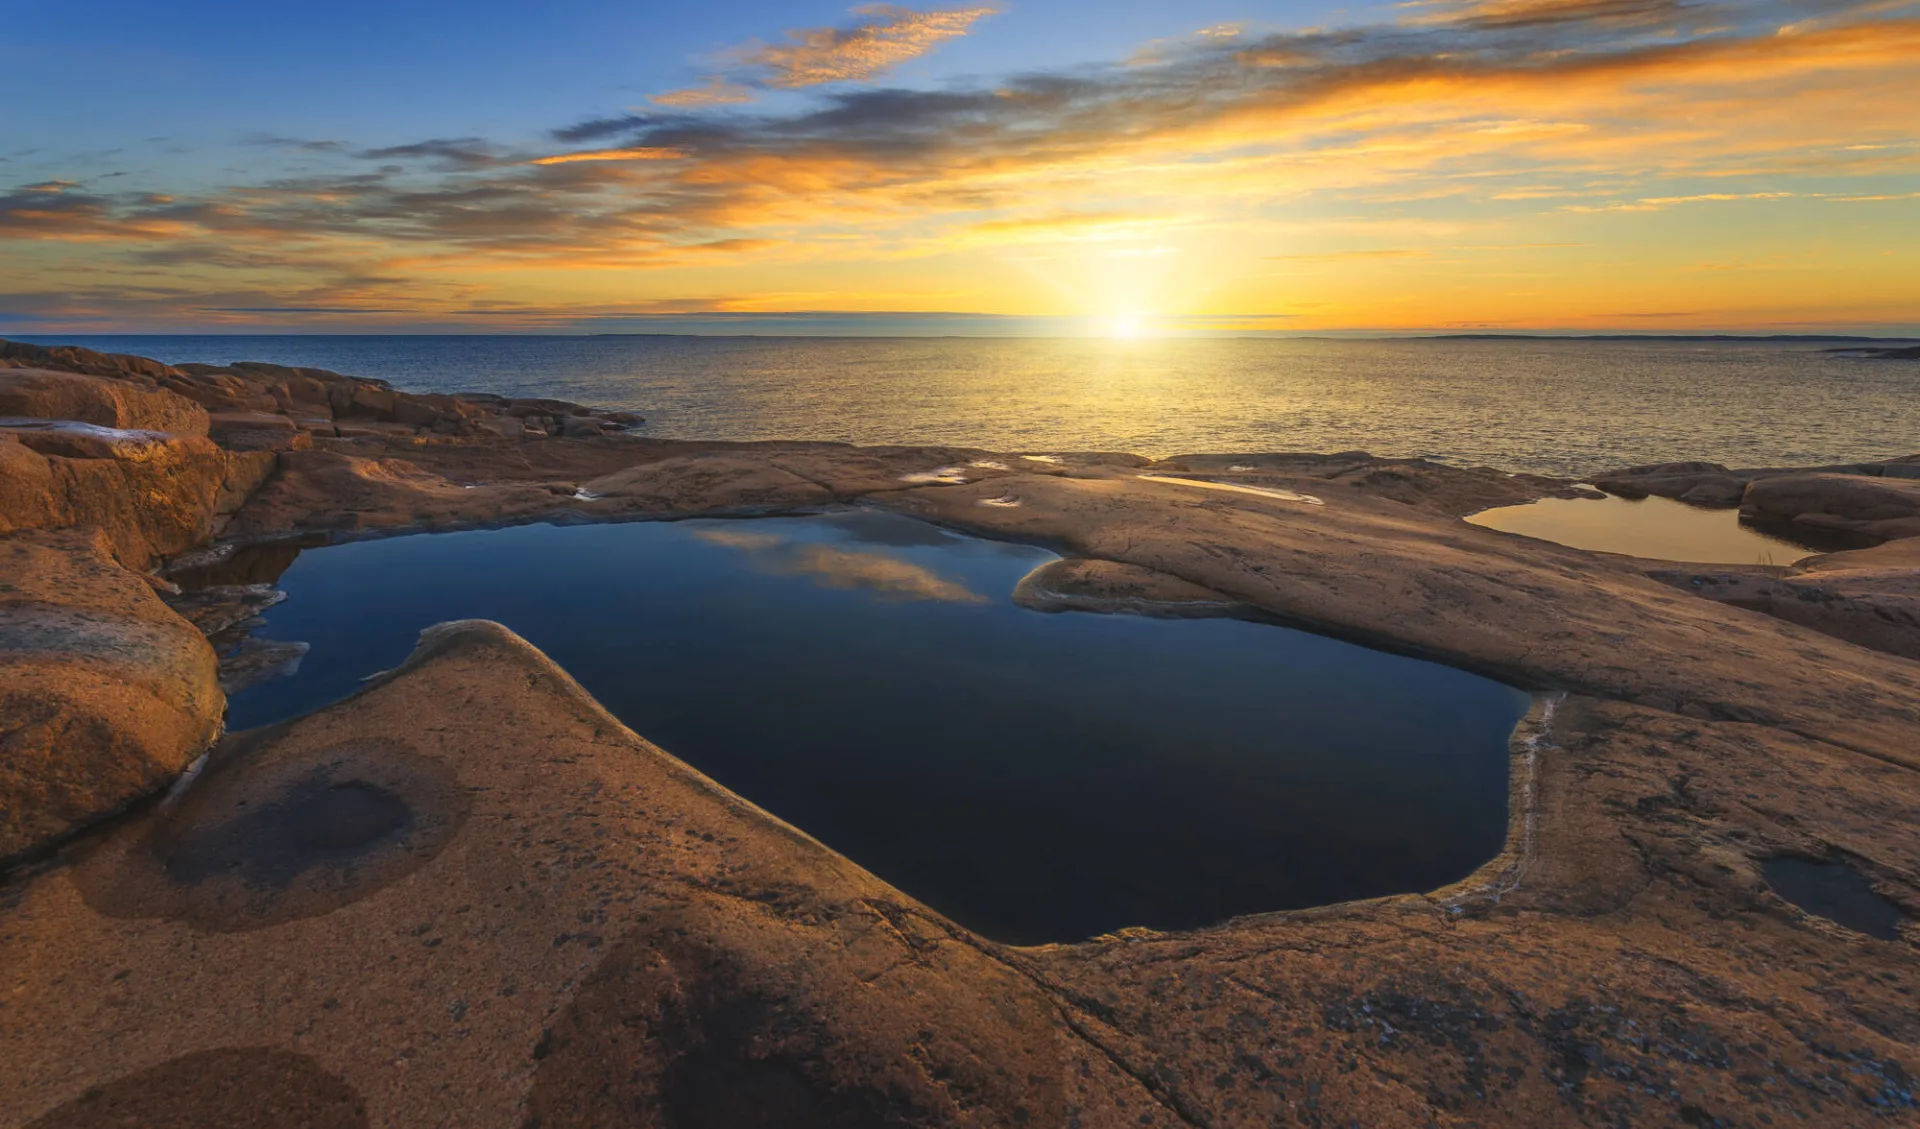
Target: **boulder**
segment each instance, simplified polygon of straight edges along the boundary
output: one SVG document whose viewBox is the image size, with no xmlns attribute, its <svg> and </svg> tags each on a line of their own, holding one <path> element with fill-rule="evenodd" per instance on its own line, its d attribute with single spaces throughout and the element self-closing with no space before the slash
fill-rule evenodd
<svg viewBox="0 0 1920 1129">
<path fill-rule="evenodd" d="M 1609 494 L 1630 499 L 1660 496 L 1707 506 L 1731 506 L 1739 503 L 1748 480 L 1744 473 L 1732 471 L 1720 464 L 1694 461 L 1631 467 L 1594 478 L 1593 484 Z"/>
<path fill-rule="evenodd" d="M 510 416 L 497 415 L 487 417 L 477 421 L 476 426 L 481 433 L 494 435 L 506 439 L 517 440 L 524 436 L 525 428 L 521 420 Z"/>
<path fill-rule="evenodd" d="M 1920 480 L 1847 474 L 1785 474 L 1756 480 L 1747 487 L 1742 502 L 1742 515 L 1761 520 L 1788 521 L 1814 527 L 1860 533 L 1887 539 L 1920 535 Z"/>
<path fill-rule="evenodd" d="M 516 398 L 509 401 L 504 411 L 508 415 L 521 418 L 532 416 L 545 416 L 564 417 L 585 412 L 589 410 L 573 402 L 544 398 Z"/>
<path fill-rule="evenodd" d="M 0 861 L 37 851 L 161 788 L 210 745 L 219 732 L 224 709 L 214 652 L 200 632 L 161 602 L 145 579 L 114 562 L 110 543 L 99 530 L 11 534 L 0 539 L 0 742 Z"/>
<path fill-rule="evenodd" d="M 561 434 L 567 438 L 588 438 L 598 436 L 613 426 L 593 417 L 576 415 L 564 417 L 560 420 Z"/>
<path fill-rule="evenodd" d="M 74 373 L 22 368 L 0 369 L 0 416 L 77 421 L 111 428 L 151 430 L 191 436 L 206 436 L 209 429 L 208 414 L 202 407 L 170 391 L 123 381 Z"/>
<path fill-rule="evenodd" d="M 342 389 L 337 387 L 332 394 L 332 404 L 336 418 L 350 416 L 391 421 L 398 398 L 392 391 L 366 384 L 357 383 Z"/>
</svg>

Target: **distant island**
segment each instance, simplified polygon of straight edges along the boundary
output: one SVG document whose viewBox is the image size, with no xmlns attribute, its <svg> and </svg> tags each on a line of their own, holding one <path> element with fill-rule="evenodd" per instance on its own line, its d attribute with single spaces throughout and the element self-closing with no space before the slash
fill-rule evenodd
<svg viewBox="0 0 1920 1129">
<path fill-rule="evenodd" d="M 1870 346 L 1829 349 L 1824 352 L 1852 355 L 1874 359 L 1887 359 L 1920 360 L 1920 346 L 1890 347 Z"/>
</svg>

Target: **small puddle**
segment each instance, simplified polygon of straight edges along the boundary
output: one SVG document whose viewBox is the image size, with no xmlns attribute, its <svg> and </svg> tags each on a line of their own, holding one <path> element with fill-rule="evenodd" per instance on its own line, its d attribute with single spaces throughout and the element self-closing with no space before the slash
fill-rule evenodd
<svg viewBox="0 0 1920 1129">
<path fill-rule="evenodd" d="M 1529 699 L 1515 689 L 1454 669 L 1261 622 L 1030 611 L 1009 598 L 1023 576 L 1057 557 L 1041 548 L 974 539 L 893 514 L 861 511 L 814 517 L 510 528 L 339 544 L 301 553 L 278 581 L 290 598 L 264 612 L 263 637 L 312 643 L 296 674 L 235 694 L 228 724 L 238 730 L 301 714 L 355 691 L 363 677 L 402 662 L 424 626 L 465 617 L 499 620 L 544 650 L 635 731 L 960 922 L 1006 943 L 1068 942 L 1130 926 L 1190 929 L 1238 915 L 1436 888 L 1464 877 L 1502 848 L 1507 824 L 1508 740 Z"/>
<path fill-rule="evenodd" d="M 1700 507 L 1661 497 L 1631 499 L 1609 496 L 1602 499 L 1544 499 L 1532 503 L 1486 510 L 1465 518 L 1469 523 L 1584 550 L 1615 553 L 1647 559 L 1709 564 L 1787 565 L 1832 548 L 1742 523 L 1737 509 Z"/>
<path fill-rule="evenodd" d="M 1899 908 L 1874 890 L 1868 879 L 1846 863 L 1823 863 L 1783 856 L 1764 860 L 1761 865 L 1765 880 L 1776 894 L 1807 913 L 1825 918 L 1854 931 L 1887 941 L 1900 938 L 1898 927 L 1904 916 Z"/>
</svg>

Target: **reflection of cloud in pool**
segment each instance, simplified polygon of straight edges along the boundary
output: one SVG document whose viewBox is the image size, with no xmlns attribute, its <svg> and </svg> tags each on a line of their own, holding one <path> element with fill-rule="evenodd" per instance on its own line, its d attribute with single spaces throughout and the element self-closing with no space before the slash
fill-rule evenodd
<svg viewBox="0 0 1920 1129">
<path fill-rule="evenodd" d="M 828 588 L 869 590 L 891 598 L 964 603 L 986 603 L 987 599 L 961 583 L 944 578 L 922 566 L 880 553 L 851 551 L 816 544 L 803 546 L 768 563 L 771 571 L 781 574 L 807 576 Z"/>
<path fill-rule="evenodd" d="M 776 534 L 736 529 L 703 529 L 693 535 L 703 541 L 740 550 L 755 558 L 757 567 L 770 574 L 805 577 L 824 587 L 847 590 L 867 590 L 892 599 L 977 603 L 988 601 L 962 583 L 943 577 L 924 567 L 881 552 L 849 550 L 818 544 L 791 544 Z"/>
<path fill-rule="evenodd" d="M 694 532 L 697 539 L 710 543 L 751 552 L 763 551 L 780 545 L 783 539 L 774 534 L 732 529 L 707 529 Z"/>
<path fill-rule="evenodd" d="M 952 547 L 958 540 L 954 534 L 921 521 L 876 511 L 856 511 L 835 515 L 829 519 L 836 530 L 846 535 L 847 539 L 862 543 L 896 548 L 919 547 Z"/>
</svg>

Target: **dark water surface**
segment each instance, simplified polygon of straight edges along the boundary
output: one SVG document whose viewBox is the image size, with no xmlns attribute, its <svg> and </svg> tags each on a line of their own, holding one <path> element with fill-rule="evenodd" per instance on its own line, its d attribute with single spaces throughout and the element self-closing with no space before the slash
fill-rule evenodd
<svg viewBox="0 0 1920 1129">
<path fill-rule="evenodd" d="M 1898 907 L 1874 890 L 1869 879 L 1843 862 L 1819 862 L 1784 856 L 1765 860 L 1762 864 L 1763 876 L 1776 894 L 1808 913 L 1822 916 L 1856 932 L 1886 940 L 1899 940 L 1898 927 L 1904 916 Z"/>
<path fill-rule="evenodd" d="M 460 617 L 497 619 L 542 648 L 634 730 L 955 919 L 1003 942 L 1069 941 L 1128 926 L 1190 928 L 1241 914 L 1428 889 L 1459 879 L 1498 851 L 1505 835 L 1509 736 L 1527 696 L 1475 675 L 1286 628 L 1227 619 L 1177 620 L 1024 610 L 1008 598 L 1020 577 L 1054 557 L 1042 549 L 967 538 L 900 516 L 855 511 L 821 517 L 502 529 L 350 543 L 302 552 L 279 581 L 290 599 L 267 612 L 263 637 L 313 644 L 298 674 L 235 695 L 229 725 L 245 729 L 312 709 L 353 691 L 365 676 L 403 661 L 423 626 Z"/>
<path fill-rule="evenodd" d="M 1165 458 L 1182 453 L 1367 450 L 1381 456 L 1425 456 L 1510 470 L 1577 476 L 1638 464 L 1702 458 L 1737 466 L 1790 466 L 1862 461 L 1920 452 L 1920 364 L 1831 354 L 1818 342 L 1665 340 L 1488 340 L 843 338 L 494 336 L 104 336 L 61 340 L 178 363 L 257 360 L 387 379 L 406 390 L 550 396 L 646 414 L 645 434 L 671 438 L 840 440 L 864 443 L 948 443 L 1008 451 L 1111 450 Z"/>
</svg>

